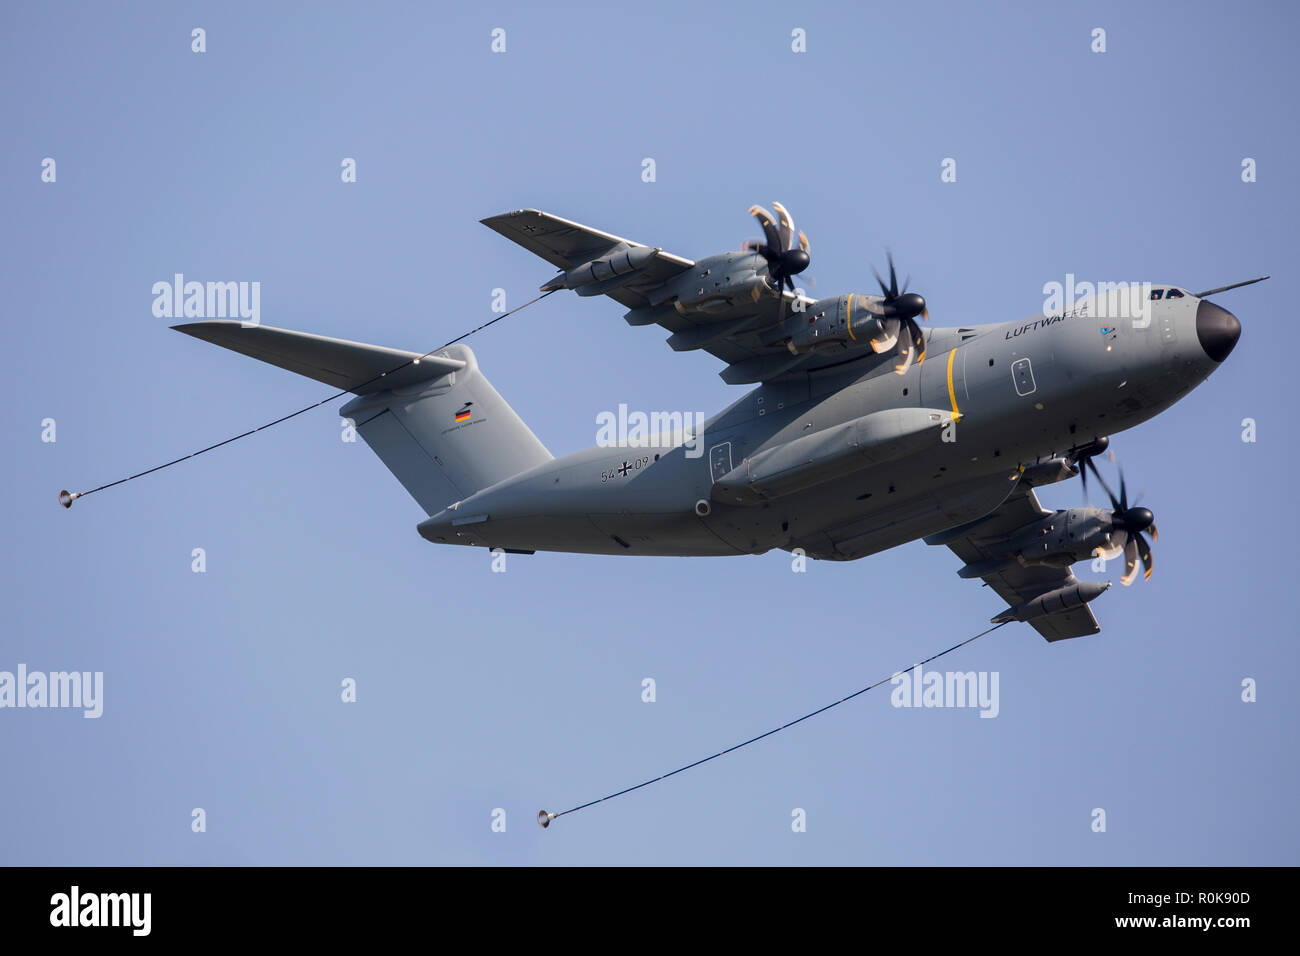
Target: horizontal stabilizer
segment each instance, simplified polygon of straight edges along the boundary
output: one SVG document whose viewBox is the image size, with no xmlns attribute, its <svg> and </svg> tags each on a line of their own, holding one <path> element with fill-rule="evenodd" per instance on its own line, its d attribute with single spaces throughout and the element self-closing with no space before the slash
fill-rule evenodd
<svg viewBox="0 0 1300 956">
<path fill-rule="evenodd" d="M 245 327 L 239 320 L 212 320 L 173 326 L 175 330 L 335 387 L 361 395 L 413 386 L 464 368 L 466 363 L 459 360 L 376 346 L 300 332 L 257 325 Z M 408 364 L 419 358 L 417 365 Z"/>
</svg>

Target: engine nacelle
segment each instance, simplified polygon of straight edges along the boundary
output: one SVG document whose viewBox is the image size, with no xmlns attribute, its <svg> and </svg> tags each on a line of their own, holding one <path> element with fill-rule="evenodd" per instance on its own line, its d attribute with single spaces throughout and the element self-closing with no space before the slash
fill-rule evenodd
<svg viewBox="0 0 1300 956">
<path fill-rule="evenodd" d="M 1089 508 L 1059 510 L 1010 538 L 1009 544 L 1012 551 L 1019 560 L 1027 564 L 1046 564 L 1056 566 L 1066 566 L 1114 550 L 1112 511 Z"/>
<path fill-rule="evenodd" d="M 702 312 L 708 314 L 723 314 L 738 308 L 747 307 L 758 301 L 760 296 L 770 294 L 766 277 L 751 275 L 723 285 L 716 283 L 710 286 L 700 285 L 679 296 L 674 303 L 676 310 L 683 315 L 693 312 Z"/>
<path fill-rule="evenodd" d="M 652 306 L 672 304 L 680 314 L 699 312 L 721 316 L 729 313 L 742 314 L 764 295 L 771 295 L 771 289 L 766 276 L 758 273 L 767 264 L 759 254 L 745 251 L 734 251 L 709 257 L 699 261 L 690 269 L 661 286 L 646 293 Z"/>
<path fill-rule="evenodd" d="M 845 348 L 869 347 L 871 340 L 880 338 L 885 334 L 880 319 L 865 309 L 866 295 L 853 294 L 815 302 L 789 317 L 780 331 L 791 353 L 810 352 L 830 346 Z"/>
</svg>

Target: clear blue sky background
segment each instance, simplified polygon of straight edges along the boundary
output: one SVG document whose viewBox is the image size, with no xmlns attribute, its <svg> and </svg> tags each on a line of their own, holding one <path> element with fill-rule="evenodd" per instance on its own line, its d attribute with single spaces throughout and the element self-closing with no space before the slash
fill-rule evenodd
<svg viewBox="0 0 1300 956">
<path fill-rule="evenodd" d="M 0 862 L 30 864 L 264 863 L 1296 864 L 1297 838 L 1294 422 L 1297 177 L 1295 9 L 1291 4 L 683 4 L 492 5 L 10 4 L 0 30 L 2 256 L 7 382 L 3 435 L 0 669 L 103 670 L 106 710 L 97 722 L 68 711 L 0 710 Z M 335 405 L 176 468 L 59 509 L 56 491 L 90 487 L 190 451 L 324 396 L 323 386 L 176 334 L 151 314 L 151 284 L 172 277 L 261 281 L 263 323 L 424 351 L 487 319 L 493 287 L 522 303 L 552 270 L 476 220 L 531 205 L 697 259 L 757 234 L 747 206 L 782 200 L 811 238 L 819 294 L 865 291 L 888 243 L 941 326 L 1002 321 L 1036 313 L 1049 280 L 1155 280 L 1200 289 L 1271 272 L 1273 281 L 1221 297 L 1245 328 L 1227 365 L 1175 407 L 1113 443 L 1162 530 L 1154 577 L 1098 601 L 1102 635 L 1052 646 L 1019 624 L 946 658 L 945 667 L 1000 672 L 1001 714 L 891 708 L 887 687 L 727 758 L 540 830 L 532 818 L 633 784 L 788 720 L 976 632 L 1001 606 L 988 590 L 956 578 L 957 558 L 919 542 L 851 564 L 815 563 L 796 576 L 785 553 L 730 559 L 634 559 L 536 554 L 493 574 L 484 551 L 429 546 L 413 530 L 423 513 L 362 443 L 343 444 Z M 709 354 L 673 354 L 658 328 L 627 328 L 614 302 L 554 296 L 472 340 L 487 375 L 557 455 L 593 444 L 597 412 L 618 408 L 713 411 L 737 397 Z M 1043 492 L 1050 507 L 1082 502 L 1074 481 Z M 359 183 L 340 183 L 341 158 L 357 158 Z M 1090 53 L 1092 28 L 1107 29 L 1108 53 Z M 507 53 L 489 52 L 491 28 L 507 30 Z M 358 703 L 340 703 L 342 678 L 358 681 Z M 1257 159 L 1259 182 L 1240 181 L 1242 157 Z M 958 182 L 940 183 L 942 158 L 957 159 Z M 207 53 L 189 51 L 194 26 L 207 29 Z M 45 156 L 57 159 L 57 184 L 39 181 Z M 1259 681 L 1258 703 L 1240 702 L 1245 677 Z M 807 54 L 790 52 L 793 28 L 807 30 Z M 1258 420 L 1258 442 L 1240 441 L 1244 417 Z M 207 573 L 190 572 L 194 547 L 207 549 Z M 190 832 L 193 807 L 207 811 L 207 833 Z M 807 810 L 807 833 L 790 832 L 794 807 Z M 640 702 L 645 676 L 657 680 L 657 703 Z M 40 442 L 45 417 L 57 420 L 57 443 Z M 656 159 L 657 182 L 641 182 L 642 158 Z M 507 832 L 490 831 L 494 807 L 507 810 Z M 1107 833 L 1090 830 L 1095 807 L 1107 811 Z"/>
</svg>

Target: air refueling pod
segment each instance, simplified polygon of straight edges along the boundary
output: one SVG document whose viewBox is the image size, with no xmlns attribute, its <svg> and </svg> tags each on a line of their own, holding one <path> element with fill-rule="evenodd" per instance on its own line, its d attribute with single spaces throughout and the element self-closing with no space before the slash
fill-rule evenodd
<svg viewBox="0 0 1300 956">
<path fill-rule="evenodd" d="M 1041 616 L 1067 611 L 1085 605 L 1101 595 L 1111 586 L 1109 582 L 1088 582 L 1079 582 L 1048 592 L 1015 606 L 1010 607 L 991 619 L 990 623 L 998 624 L 1013 621 L 1029 621 Z"/>
<path fill-rule="evenodd" d="M 575 290 L 579 296 L 591 296 L 603 293 L 629 282 L 661 249 L 620 243 L 597 258 L 581 264 L 550 280 L 539 288 L 541 292 L 548 292 L 564 288 Z"/>
</svg>

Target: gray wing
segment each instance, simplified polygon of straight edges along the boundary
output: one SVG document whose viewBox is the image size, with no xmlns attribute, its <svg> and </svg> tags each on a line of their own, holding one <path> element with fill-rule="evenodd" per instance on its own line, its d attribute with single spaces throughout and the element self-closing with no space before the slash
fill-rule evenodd
<svg viewBox="0 0 1300 956">
<path fill-rule="evenodd" d="M 1040 565 L 1023 565 L 1009 554 L 1008 539 L 1019 529 L 1052 513 L 1041 505 L 1032 489 L 1022 485 L 996 510 L 987 516 L 960 528 L 927 537 L 926 544 L 945 544 L 968 565 L 1007 558 L 998 568 L 982 575 L 983 581 L 1009 605 L 1017 605 L 1047 592 L 1076 583 L 1077 579 L 1069 568 Z M 1085 604 L 1077 608 L 1035 618 L 1029 622 L 1048 642 L 1095 634 L 1101 629 L 1089 606 Z"/>
<path fill-rule="evenodd" d="M 751 251 L 734 251 L 697 262 L 534 209 L 523 209 L 487 218 L 482 223 L 567 273 L 613 256 L 632 278 L 610 274 L 609 267 L 599 264 L 577 291 L 577 295 L 605 294 L 629 309 L 624 318 L 632 326 L 657 324 L 672 333 L 667 342 L 676 351 L 706 350 L 729 365 L 719 375 L 731 385 L 764 381 L 820 360 L 813 355 L 792 355 L 781 343 L 768 340 L 766 333 L 792 312 L 795 295 L 785 290 L 779 296 L 756 290 L 758 270 L 767 268 L 761 256 Z M 541 288 L 560 287 L 564 278 L 558 275 Z M 630 254 L 637 261 L 634 267 L 625 256 Z"/>
</svg>

